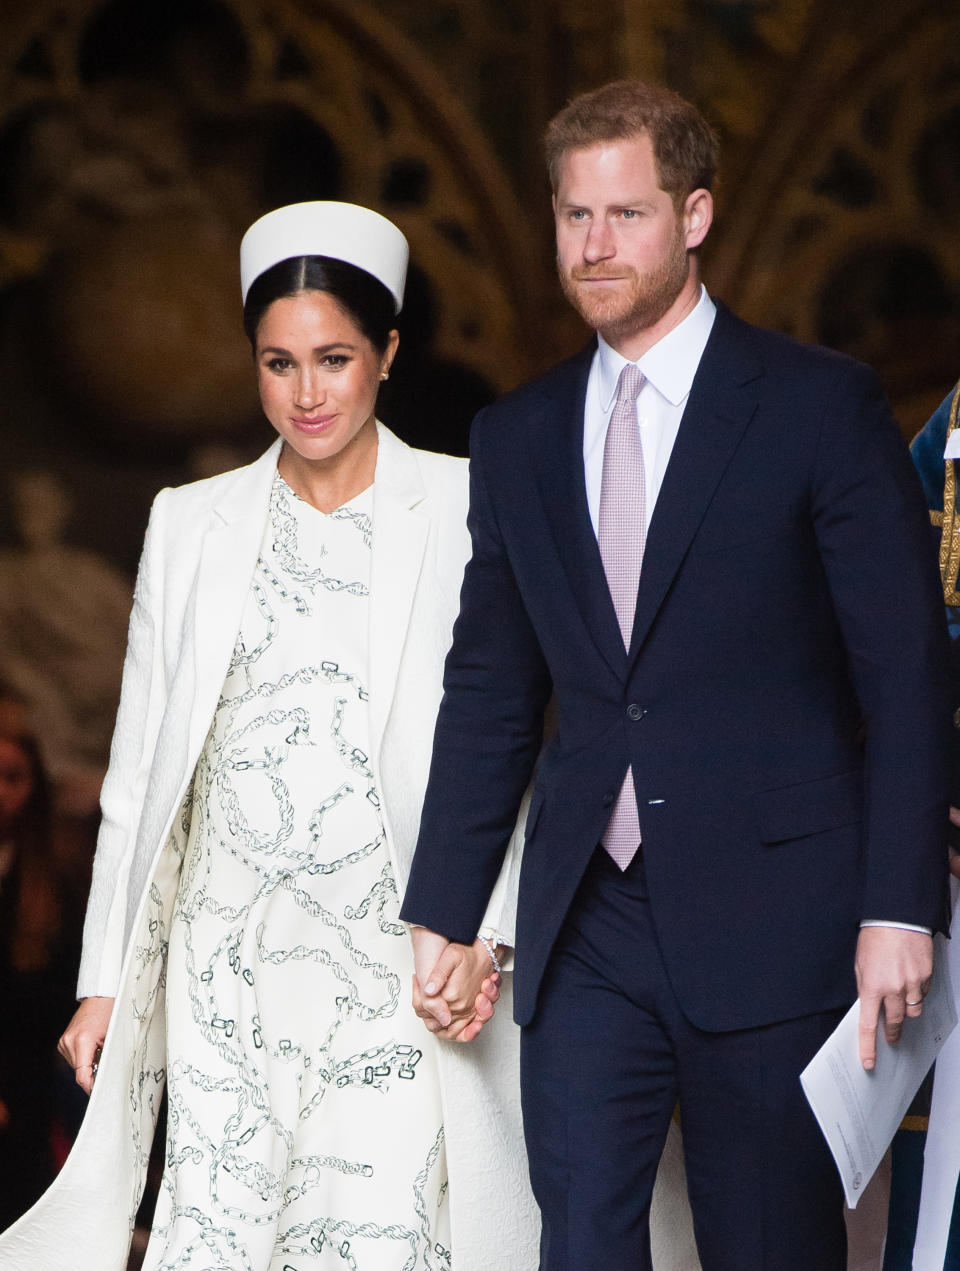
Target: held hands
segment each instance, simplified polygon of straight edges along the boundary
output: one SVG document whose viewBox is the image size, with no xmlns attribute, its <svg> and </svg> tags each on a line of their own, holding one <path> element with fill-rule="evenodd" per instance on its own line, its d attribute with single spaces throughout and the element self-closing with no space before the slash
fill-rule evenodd
<svg viewBox="0 0 960 1271">
<path fill-rule="evenodd" d="M 424 928 L 414 928 L 411 933 L 414 946 L 415 974 L 413 982 L 413 1007 L 429 1031 L 440 1038 L 465 1042 L 473 1040 L 479 1033 L 484 1023 L 492 1018 L 500 990 L 500 977 L 493 970 L 488 952 L 478 940 L 470 946 L 453 943 Z"/>
<path fill-rule="evenodd" d="M 929 988 L 932 975 L 932 937 L 924 933 L 879 926 L 861 928 L 858 939 L 855 966 L 860 1004 L 859 1036 L 860 1061 L 865 1069 L 873 1069 L 876 1061 L 876 1037 L 882 1007 L 884 1035 L 890 1044 L 899 1042 L 905 1017 L 916 1018 L 922 1013 L 922 999 Z"/>
<path fill-rule="evenodd" d="M 74 1070 L 76 1082 L 89 1095 L 92 1090 L 99 1051 L 103 1044 L 114 1004 L 114 999 L 105 997 L 90 997 L 83 999 L 58 1044 L 58 1051 Z"/>
</svg>

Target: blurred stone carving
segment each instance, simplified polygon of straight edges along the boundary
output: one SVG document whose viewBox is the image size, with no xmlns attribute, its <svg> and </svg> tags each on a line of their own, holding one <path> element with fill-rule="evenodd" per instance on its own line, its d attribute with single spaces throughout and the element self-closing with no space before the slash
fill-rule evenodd
<svg viewBox="0 0 960 1271">
<path fill-rule="evenodd" d="M 51 472 L 35 470 L 14 474 L 11 491 L 21 546 L 0 553 L 0 678 L 29 704 L 32 723 L 43 740 L 46 760 L 52 776 L 65 790 L 72 811 L 81 812 L 96 799 L 106 762 L 119 693 L 121 669 L 132 591 L 125 577 L 94 553 L 69 546 L 63 538 L 70 511 L 66 490 Z"/>
</svg>

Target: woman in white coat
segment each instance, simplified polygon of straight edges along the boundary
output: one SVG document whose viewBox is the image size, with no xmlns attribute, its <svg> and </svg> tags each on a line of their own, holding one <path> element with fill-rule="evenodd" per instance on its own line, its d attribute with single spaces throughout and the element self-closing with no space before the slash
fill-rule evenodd
<svg viewBox="0 0 960 1271">
<path fill-rule="evenodd" d="M 123 1271 L 162 1088 L 170 1095 L 165 1173 L 145 1267 L 153 1271 L 217 1266 L 236 1271 L 356 1267 L 358 1271 L 467 1271 L 535 1268 L 538 1224 L 527 1183 L 517 1100 L 516 1035 L 507 1000 L 489 1020 L 501 986 L 488 955 L 511 940 L 514 856 L 508 862 L 479 939 L 457 973 L 449 1034 L 473 1043 L 460 1047 L 427 1035 L 411 1009 L 412 950 L 396 914 L 416 836 L 446 652 L 468 549 L 466 463 L 408 448 L 374 419 L 377 390 L 395 355 L 408 248 L 397 227 L 369 210 L 342 204 L 302 204 L 272 212 L 249 229 L 240 252 L 246 315 L 264 412 L 280 436 L 263 457 L 247 468 L 159 494 L 152 511 L 139 573 L 84 940 L 77 1012 L 60 1045 L 92 1099 L 77 1142 L 55 1186 L 0 1241 L 3 1271 Z"/>
</svg>

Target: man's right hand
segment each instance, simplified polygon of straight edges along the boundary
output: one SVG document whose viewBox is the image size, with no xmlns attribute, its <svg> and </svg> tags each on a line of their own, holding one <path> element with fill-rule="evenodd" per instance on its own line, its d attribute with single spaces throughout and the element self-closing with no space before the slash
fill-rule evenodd
<svg viewBox="0 0 960 1271">
<path fill-rule="evenodd" d="M 89 1095 L 92 1091 L 95 1073 L 94 1064 L 103 1045 L 115 1001 L 113 997 L 89 997 L 82 1000 L 58 1044 L 58 1051 L 74 1070 L 76 1082 Z"/>
</svg>

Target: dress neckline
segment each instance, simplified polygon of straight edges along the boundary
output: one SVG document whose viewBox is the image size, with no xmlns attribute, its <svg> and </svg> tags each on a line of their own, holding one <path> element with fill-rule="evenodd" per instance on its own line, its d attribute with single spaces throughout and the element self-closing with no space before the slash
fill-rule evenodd
<svg viewBox="0 0 960 1271">
<path fill-rule="evenodd" d="M 280 484 L 285 491 L 300 505 L 317 515 L 327 520 L 337 517 L 345 511 L 367 511 L 367 505 L 372 500 L 373 482 L 346 501 L 329 512 L 324 512 L 298 494 L 277 469 L 275 477 L 275 482 Z"/>
</svg>

